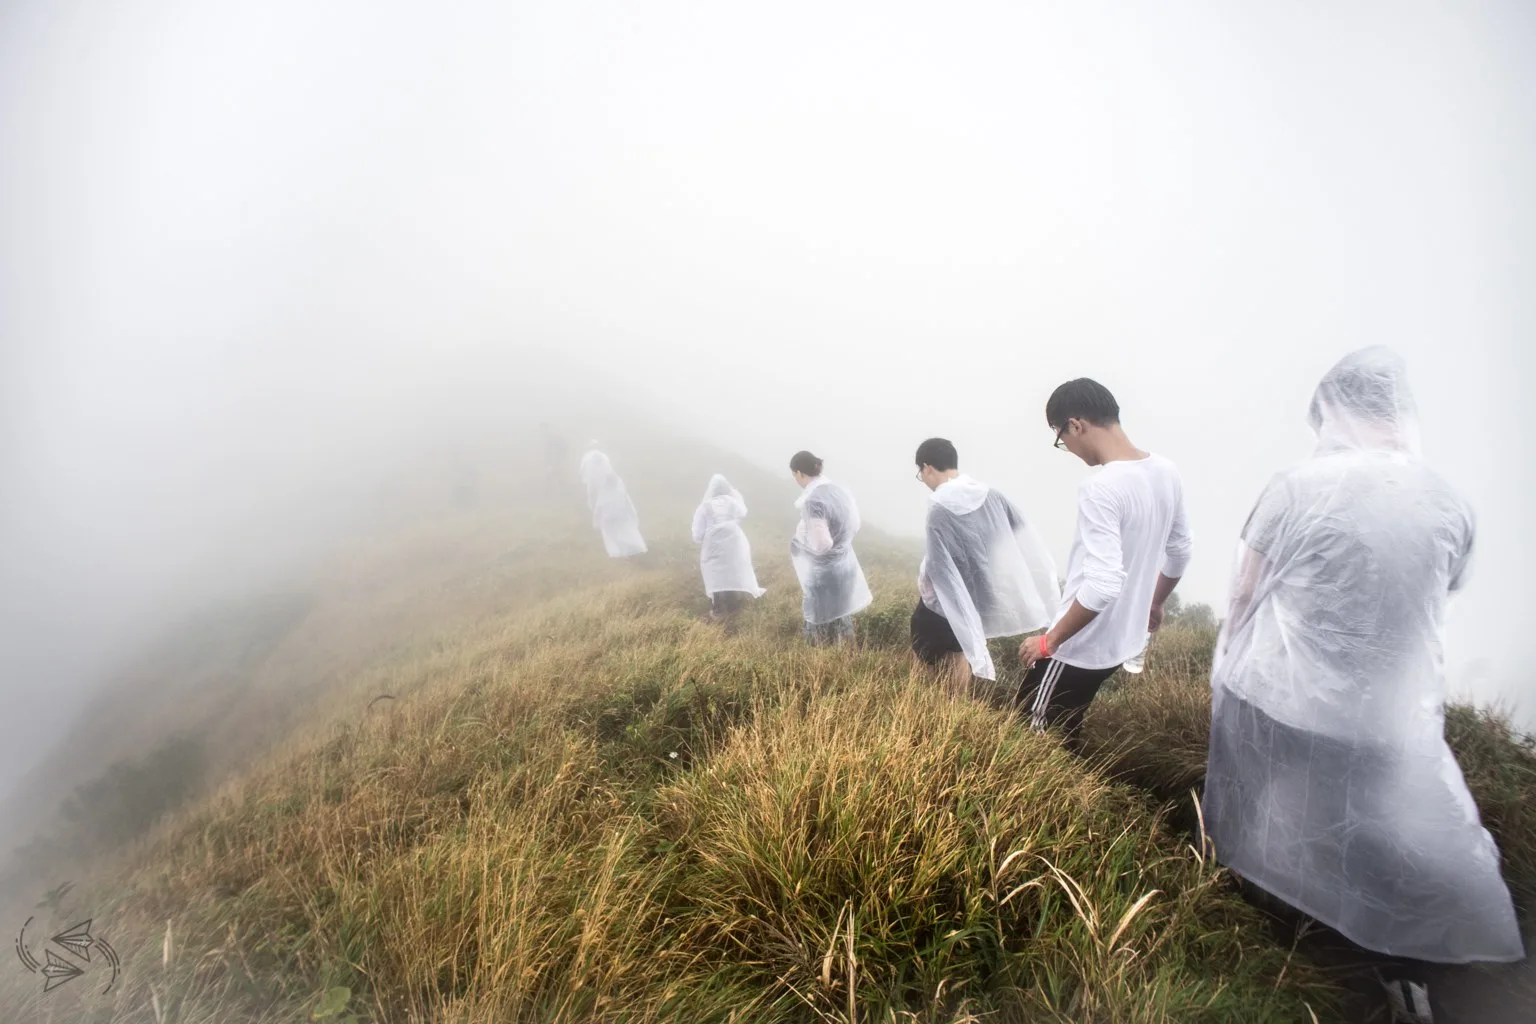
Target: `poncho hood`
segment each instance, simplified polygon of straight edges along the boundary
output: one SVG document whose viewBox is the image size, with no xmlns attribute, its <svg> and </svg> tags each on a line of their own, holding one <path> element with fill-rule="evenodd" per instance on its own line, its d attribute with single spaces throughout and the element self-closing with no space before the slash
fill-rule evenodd
<svg viewBox="0 0 1536 1024">
<path fill-rule="evenodd" d="M 1309 424 L 1317 434 L 1319 454 L 1347 451 L 1393 452 L 1417 458 L 1420 453 L 1420 432 L 1416 406 L 1407 382 L 1406 365 L 1397 353 L 1381 345 L 1351 352 L 1330 369 L 1316 389 L 1309 410 Z"/>
<path fill-rule="evenodd" d="M 987 485 L 965 474 L 961 474 L 937 487 L 931 494 L 931 501 L 956 514 L 963 515 L 975 511 L 986 501 L 989 490 Z"/>
</svg>

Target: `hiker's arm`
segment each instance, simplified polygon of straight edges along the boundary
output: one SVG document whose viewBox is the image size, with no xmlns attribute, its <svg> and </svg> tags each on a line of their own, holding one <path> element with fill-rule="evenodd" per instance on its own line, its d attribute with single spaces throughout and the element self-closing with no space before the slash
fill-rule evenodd
<svg viewBox="0 0 1536 1024">
<path fill-rule="evenodd" d="M 1164 605 L 1188 567 L 1192 551 L 1192 539 L 1187 520 L 1187 514 L 1181 486 L 1164 553 L 1164 563 L 1157 582 L 1149 615 L 1148 632 L 1155 632 L 1160 628 L 1164 615 Z"/>
<path fill-rule="evenodd" d="M 1074 598 L 1066 613 L 1047 633 L 1047 649 L 1052 653 L 1063 643 L 1082 630 L 1100 614 L 1100 610 L 1091 609 L 1084 606 L 1079 599 Z"/>
<path fill-rule="evenodd" d="M 1277 477 L 1268 484 L 1251 512 L 1242 530 L 1235 573 L 1230 590 L 1226 633 L 1235 633 L 1246 625 L 1261 586 L 1271 581 L 1274 571 L 1272 562 L 1285 548 L 1285 538 L 1291 518 L 1288 511 L 1291 506 L 1284 477 Z"/>
<path fill-rule="evenodd" d="M 824 518 L 812 518 L 808 520 L 805 543 L 808 550 L 815 554 L 825 554 L 833 549 L 833 541 L 828 523 Z"/>
<path fill-rule="evenodd" d="M 1165 571 L 1159 574 L 1149 615 L 1148 632 L 1156 632 L 1161 626 L 1164 616 L 1164 604 L 1179 583 L 1180 577 L 1170 577 Z"/>
<path fill-rule="evenodd" d="M 1066 614 L 1047 634 L 1048 648 L 1052 652 L 1084 628 L 1119 598 L 1127 575 L 1124 568 L 1118 508 L 1110 501 L 1101 499 L 1085 489 L 1079 497 L 1079 532 L 1083 547 L 1082 582 Z"/>
<path fill-rule="evenodd" d="M 1228 610 L 1228 621 L 1233 626 L 1241 626 L 1247 621 L 1260 581 L 1271 574 L 1270 564 L 1264 554 L 1253 549 L 1242 542 L 1238 559 L 1238 566 L 1233 583 Z"/>
<path fill-rule="evenodd" d="M 1079 533 L 1084 551 L 1082 582 L 1067 611 L 1046 634 L 1047 651 L 1053 652 L 1087 626 L 1119 597 L 1126 578 L 1117 510 L 1110 502 L 1099 500 L 1085 490 L 1079 496 Z M 1021 667 L 1030 668 L 1039 656 L 1039 642 L 1027 640 L 1020 647 Z"/>
</svg>

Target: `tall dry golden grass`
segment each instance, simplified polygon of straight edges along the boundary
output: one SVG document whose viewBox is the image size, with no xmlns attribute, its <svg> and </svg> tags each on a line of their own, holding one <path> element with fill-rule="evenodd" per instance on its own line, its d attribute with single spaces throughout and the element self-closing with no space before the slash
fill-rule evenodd
<svg viewBox="0 0 1536 1024">
<path fill-rule="evenodd" d="M 357 1021 L 725 1021 L 900 1020 L 1192 1021 L 1327 1019 L 1336 994 L 1316 971 L 1273 942 L 1261 921 L 1141 795 L 1089 771 L 1055 744 L 978 701 L 950 698 L 912 671 L 903 645 L 813 651 L 795 642 L 798 606 L 785 574 L 768 574 L 773 591 L 732 636 L 701 622 L 696 583 L 685 574 L 659 570 L 556 597 L 529 613 L 481 625 L 393 670 L 394 699 L 365 710 L 375 678 L 330 692 L 316 721 L 275 756 L 109 859 L 82 894 L 125 959 L 120 988 L 104 998 L 66 990 L 45 997 L 7 981 L 17 1019 L 208 1022 L 308 1020 L 325 990 L 346 986 Z"/>
<path fill-rule="evenodd" d="M 0 977 L 6 1020 L 108 1024 L 285 1024 L 309 1020 L 341 988 L 346 1007 L 326 1020 L 386 1022 L 617 1021 L 801 1021 L 1284 1022 L 1343 1019 L 1341 995 L 1319 968 L 1293 952 L 1168 816 L 1163 796 L 1181 796 L 1204 762 L 1200 696 L 1210 637 L 1171 632 L 1161 637 L 1143 677 L 1108 694 L 1089 722 L 1110 771 L 1094 771 L 985 701 L 951 697 L 911 668 L 904 631 L 913 596 L 908 551 L 871 542 L 863 554 L 880 601 L 861 618 L 858 648 L 816 651 L 800 644 L 798 589 L 786 565 L 758 543 L 767 596 L 730 632 L 705 624 L 692 550 L 664 536 L 643 564 L 608 564 L 581 531 L 554 531 L 541 543 L 487 521 L 458 549 L 445 529 L 358 556 L 361 568 L 321 606 L 278 663 L 312 683 L 289 690 L 264 675 L 211 735 L 238 750 L 227 782 L 123 849 L 97 851 L 72 898 L 123 955 L 122 981 L 108 996 L 80 985 L 42 996 L 36 977 L 14 970 Z"/>
</svg>

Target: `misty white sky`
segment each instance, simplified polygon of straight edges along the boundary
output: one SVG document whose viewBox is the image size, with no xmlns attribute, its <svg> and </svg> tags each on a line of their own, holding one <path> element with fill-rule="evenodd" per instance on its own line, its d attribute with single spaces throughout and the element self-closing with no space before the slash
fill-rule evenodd
<svg viewBox="0 0 1536 1024">
<path fill-rule="evenodd" d="M 915 533 L 925 508 L 911 453 L 926 435 L 954 439 L 966 469 L 1002 488 L 1035 520 L 1064 564 L 1081 464 L 1051 448 L 1042 403 L 1061 380 L 1089 374 L 1118 394 L 1132 439 L 1175 459 L 1184 471 L 1198 548 L 1184 596 L 1220 603 L 1237 530 L 1267 477 L 1310 451 L 1306 404 L 1321 373 L 1349 348 L 1386 342 L 1409 358 L 1429 458 L 1475 503 L 1481 530 L 1476 580 L 1452 613 L 1452 687 L 1536 706 L 1524 641 L 1533 513 L 1525 414 L 1536 311 L 1536 6 L 1525 2 L 1108 3 L 451 3 L 11 0 L 0 15 L 0 479 L 5 744 L 14 762 L 81 689 L 92 646 L 182 580 L 278 549 L 317 524 L 271 519 L 273 496 L 304 494 L 363 461 L 555 384 L 531 372 L 519 344 L 559 347 L 623 380 L 671 421 L 782 472 L 793 450 L 810 447 L 857 493 L 871 523 Z"/>
</svg>

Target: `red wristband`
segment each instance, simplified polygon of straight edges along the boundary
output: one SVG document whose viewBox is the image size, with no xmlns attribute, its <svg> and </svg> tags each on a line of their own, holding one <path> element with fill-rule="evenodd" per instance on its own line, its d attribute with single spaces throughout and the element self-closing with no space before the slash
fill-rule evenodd
<svg viewBox="0 0 1536 1024">
<path fill-rule="evenodd" d="M 1040 634 L 1039 639 L 1038 651 L 1041 658 L 1049 658 L 1050 654 L 1047 634 Z"/>
</svg>

